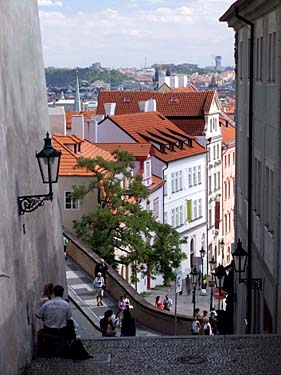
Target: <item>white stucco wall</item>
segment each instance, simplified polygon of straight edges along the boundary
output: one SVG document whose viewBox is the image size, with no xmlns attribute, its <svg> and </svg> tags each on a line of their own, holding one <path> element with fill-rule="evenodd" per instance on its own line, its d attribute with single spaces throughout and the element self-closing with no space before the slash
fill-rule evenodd
<svg viewBox="0 0 281 375">
<path fill-rule="evenodd" d="M 65 284 L 65 273 L 60 215 L 56 189 L 54 186 L 54 202 L 49 202 L 32 213 L 28 213 L 23 216 L 18 216 L 17 196 L 47 193 L 47 187 L 43 185 L 35 155 L 43 146 L 43 139 L 48 129 L 48 114 L 38 17 L 37 0 L 10 0 L 0 2 L 0 111 L 1 115 L 0 128 L 0 183 L 1 189 L 0 212 L 2 213 L 0 221 L 0 271 L 10 275 L 10 278 L 0 278 L 0 373 L 4 375 L 15 375 L 31 358 L 34 346 L 34 338 L 38 330 L 42 325 L 35 316 L 44 284 L 48 282 Z M 21 106 L 17 105 L 20 96 Z"/>
</svg>

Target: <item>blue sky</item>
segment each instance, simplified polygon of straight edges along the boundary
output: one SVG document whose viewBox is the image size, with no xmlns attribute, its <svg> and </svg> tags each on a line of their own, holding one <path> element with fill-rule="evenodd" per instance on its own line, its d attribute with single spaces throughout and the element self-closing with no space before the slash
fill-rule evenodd
<svg viewBox="0 0 281 375">
<path fill-rule="evenodd" d="M 88 66 L 95 62 L 99 62 L 106 67 L 140 67 L 144 65 L 145 57 L 148 65 L 155 63 L 196 63 L 202 66 L 213 64 L 213 56 L 221 55 L 223 59 L 223 65 L 233 65 L 233 32 L 225 23 L 221 23 L 217 20 L 235 0 L 68 0 L 38 0 L 45 66 L 67 67 Z"/>
</svg>

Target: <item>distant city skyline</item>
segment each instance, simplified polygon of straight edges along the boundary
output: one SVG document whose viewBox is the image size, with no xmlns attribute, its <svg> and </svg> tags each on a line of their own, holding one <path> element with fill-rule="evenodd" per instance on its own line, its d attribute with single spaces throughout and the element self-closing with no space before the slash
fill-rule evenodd
<svg viewBox="0 0 281 375">
<path fill-rule="evenodd" d="M 222 66 L 233 66 L 234 33 L 227 25 L 219 22 L 219 18 L 233 2 L 233 0 L 176 0 L 172 2 L 168 0 L 66 0 L 38 0 L 45 66 L 64 67 L 85 67 L 99 61 L 103 67 L 115 68 L 126 67 L 143 67 L 145 63 L 149 66 L 155 63 L 164 64 L 175 63 L 173 64 L 190 63 L 197 64 L 201 67 L 214 65 L 214 55 L 222 55 Z"/>
</svg>

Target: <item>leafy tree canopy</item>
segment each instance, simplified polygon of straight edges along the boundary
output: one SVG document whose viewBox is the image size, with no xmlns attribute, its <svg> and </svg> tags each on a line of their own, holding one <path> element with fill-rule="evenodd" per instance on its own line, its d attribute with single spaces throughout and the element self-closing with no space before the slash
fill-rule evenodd
<svg viewBox="0 0 281 375">
<path fill-rule="evenodd" d="M 78 167 L 82 167 L 92 171 L 95 177 L 89 185 L 74 186 L 74 196 L 82 200 L 88 192 L 98 189 L 98 208 L 93 212 L 87 213 L 78 220 L 74 221 L 74 227 L 77 234 L 91 249 L 102 257 L 115 268 L 119 264 L 129 265 L 144 264 L 148 265 L 142 273 L 153 275 L 162 274 L 166 285 L 174 276 L 174 269 L 178 267 L 185 256 L 181 249 L 181 244 L 186 242 L 172 226 L 155 221 L 151 212 L 141 208 L 141 200 L 146 199 L 149 194 L 148 188 L 144 186 L 140 175 L 132 176 L 133 165 L 133 156 L 125 151 L 117 150 L 113 152 L 114 160 L 108 161 L 101 157 L 93 159 L 79 158 Z M 132 281 L 137 280 L 134 275 Z"/>
<path fill-rule="evenodd" d="M 97 80 L 101 80 L 107 83 L 111 83 L 112 85 L 116 85 L 120 84 L 124 80 L 131 80 L 131 78 L 124 74 L 116 70 L 112 69 L 107 69 L 103 68 L 99 69 L 85 68 L 79 68 L 79 81 L 83 80 L 92 83 Z M 64 87 L 71 86 L 75 87 L 76 79 L 76 73 L 77 69 L 59 68 L 50 67 L 45 69 L 46 78 L 46 82 L 47 86 L 56 87 Z"/>
</svg>

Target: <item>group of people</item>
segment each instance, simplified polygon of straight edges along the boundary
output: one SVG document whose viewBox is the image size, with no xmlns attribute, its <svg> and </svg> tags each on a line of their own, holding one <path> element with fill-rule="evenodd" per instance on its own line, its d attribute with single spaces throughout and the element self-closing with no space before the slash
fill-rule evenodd
<svg viewBox="0 0 281 375">
<path fill-rule="evenodd" d="M 167 295 L 166 295 L 164 300 L 162 301 L 161 297 L 159 296 L 156 297 L 155 302 L 155 307 L 158 309 L 162 310 L 171 311 L 171 308 L 173 304 L 172 299 Z"/>
<path fill-rule="evenodd" d="M 43 329 L 40 330 L 38 334 L 38 355 L 45 356 L 62 356 L 75 359 L 84 360 L 92 357 L 84 348 L 77 331 L 78 324 L 72 318 L 72 314 L 68 300 L 63 298 L 64 290 L 63 286 L 59 285 L 53 286 L 52 282 L 45 285 L 42 296 L 39 302 L 39 310 L 35 316 L 43 321 Z"/>
<path fill-rule="evenodd" d="M 203 312 L 203 316 L 201 316 L 199 308 L 196 308 L 195 311 L 192 324 L 192 334 L 195 335 L 216 335 L 220 332 L 218 332 L 217 323 L 217 314 L 215 310 L 213 309 L 209 312 L 205 310 Z"/>
<path fill-rule="evenodd" d="M 118 322 L 122 322 L 120 323 L 121 331 L 121 336 L 136 336 L 136 327 L 134 318 L 131 315 L 129 308 L 129 306 L 126 306 L 124 310 L 122 312 L 122 319 L 116 314 L 114 319 L 113 315 L 113 311 L 112 310 L 108 310 L 104 313 L 104 317 L 100 320 L 100 327 L 102 332 L 102 336 L 105 337 L 112 337 L 117 335 L 116 328 L 118 326 Z"/>
</svg>

